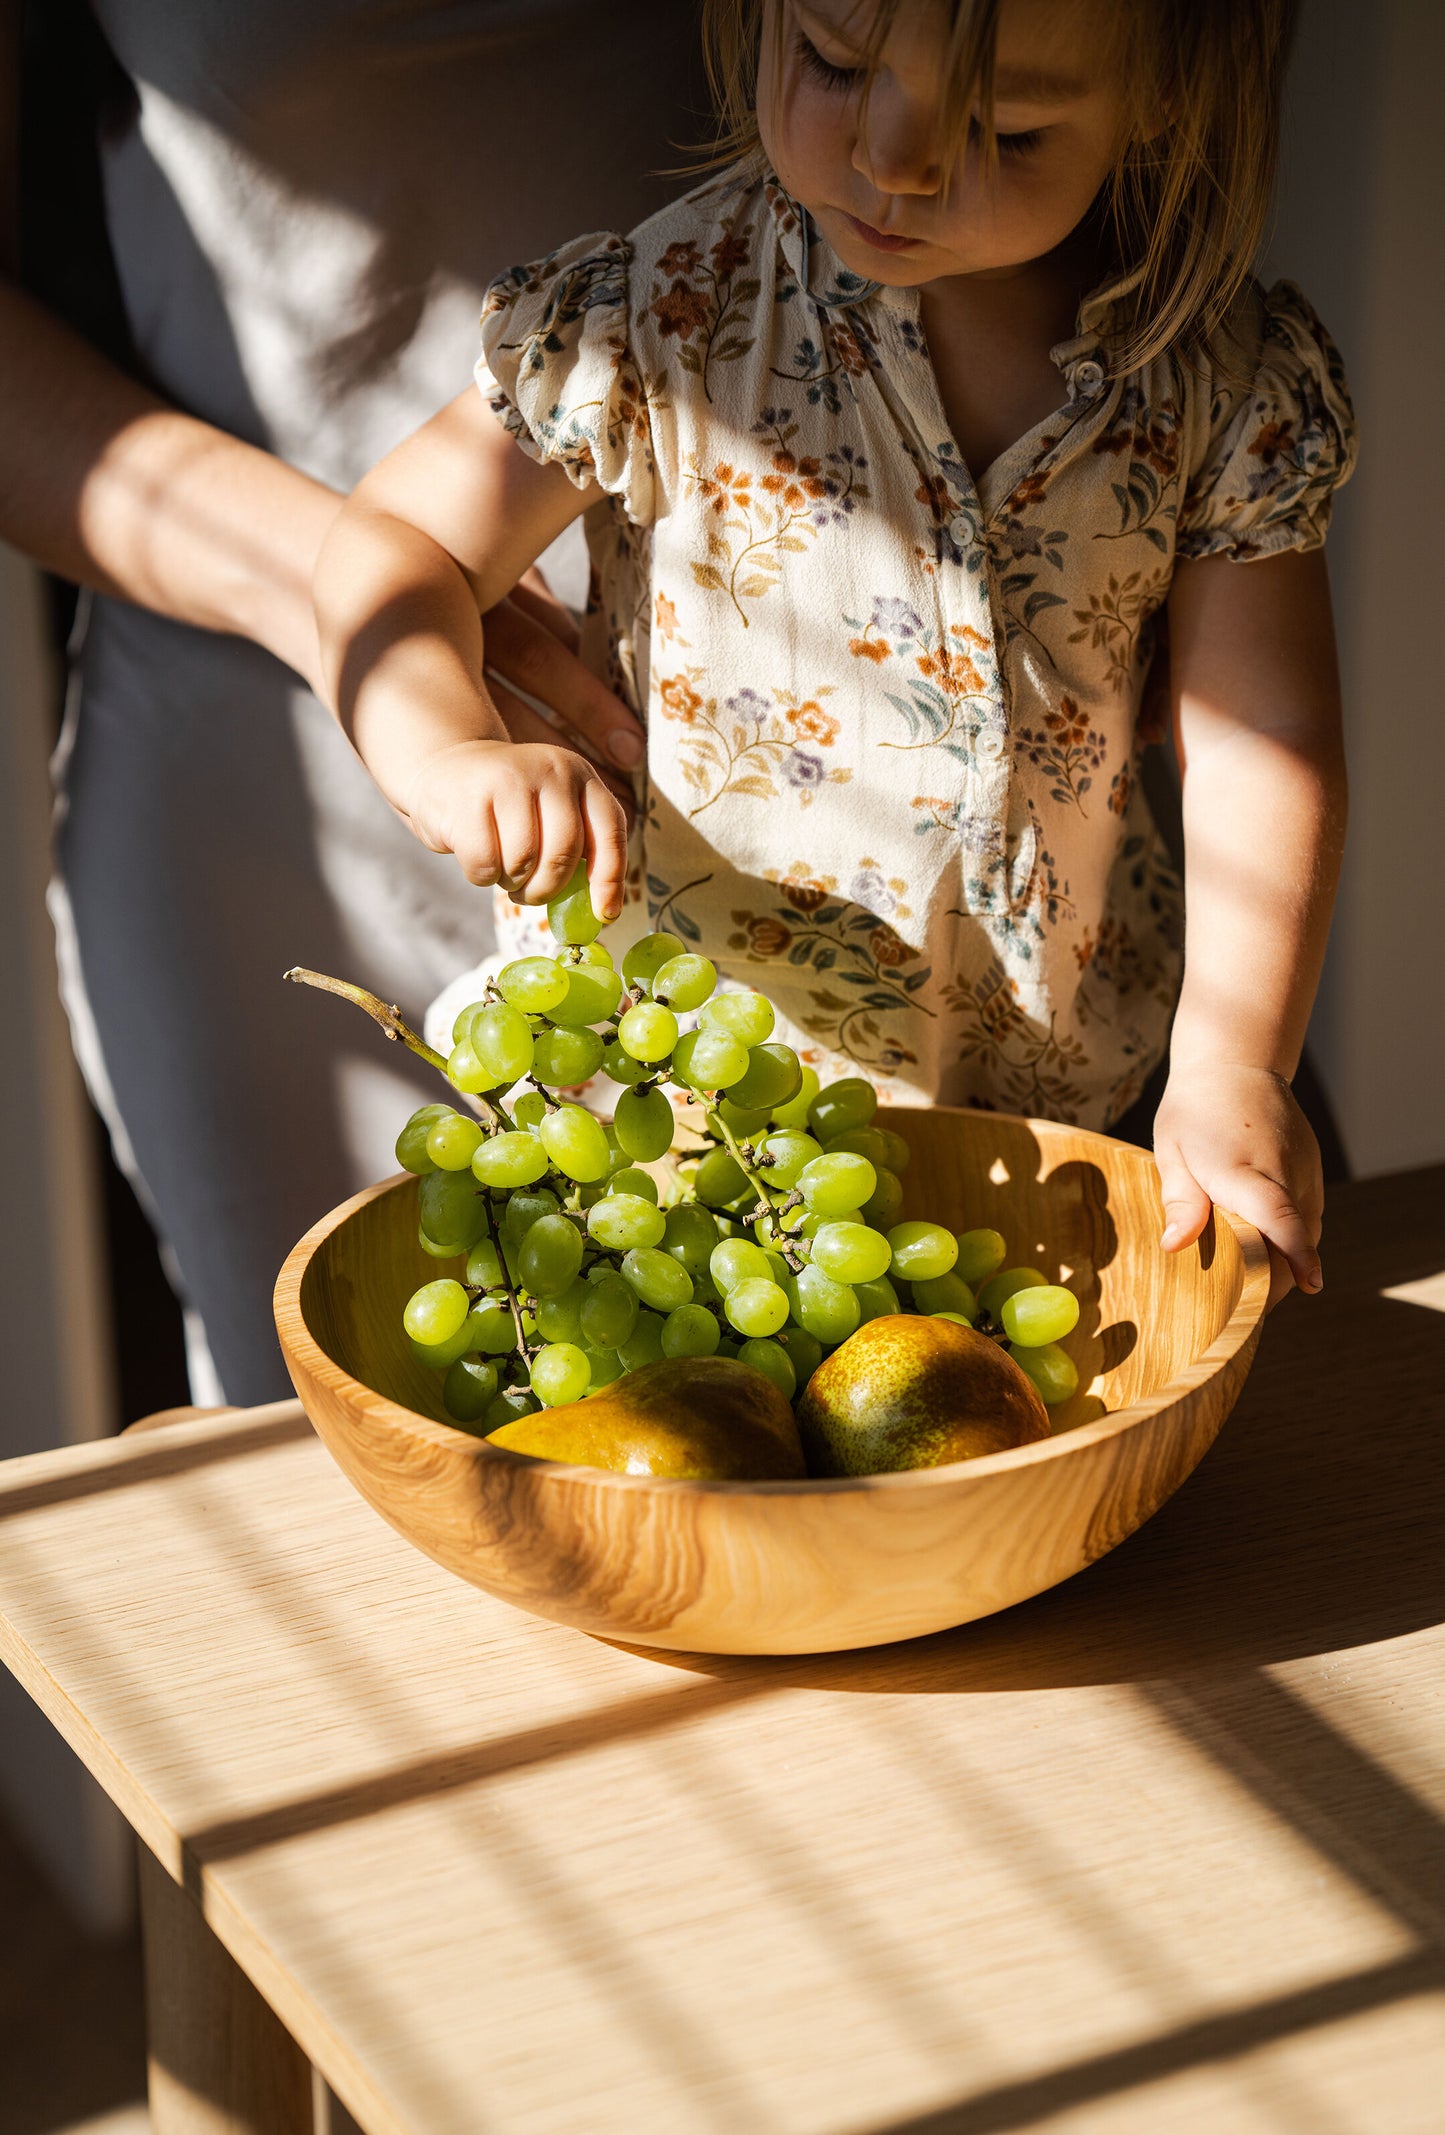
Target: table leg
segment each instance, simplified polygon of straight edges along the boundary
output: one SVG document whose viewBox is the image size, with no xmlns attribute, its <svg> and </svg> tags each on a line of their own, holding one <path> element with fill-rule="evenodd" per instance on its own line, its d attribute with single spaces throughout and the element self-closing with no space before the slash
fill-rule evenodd
<svg viewBox="0 0 1445 2135">
<path fill-rule="evenodd" d="M 149 2100 L 153 2135 L 313 2135 L 316 2123 L 311 2062 L 204 1921 L 200 1908 L 143 1847 L 139 1849 L 147 2011 Z"/>
</svg>

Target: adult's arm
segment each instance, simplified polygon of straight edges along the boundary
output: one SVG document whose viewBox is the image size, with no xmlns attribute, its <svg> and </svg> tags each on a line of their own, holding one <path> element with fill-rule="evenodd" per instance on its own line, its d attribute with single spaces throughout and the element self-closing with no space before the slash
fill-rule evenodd
<svg viewBox="0 0 1445 2135">
<path fill-rule="evenodd" d="M 194 625 L 255 640 L 319 689 L 322 677 L 310 593 L 315 560 L 341 501 L 334 492 L 266 452 L 178 410 L 120 370 L 18 286 L 18 0 L 0 0 L 0 464 L 0 537 L 61 576 Z M 525 591 L 489 619 L 488 658 L 495 667 L 565 718 L 604 760 L 626 767 L 641 760 L 640 732 L 630 712 L 576 660 L 560 610 Z M 556 735 L 517 697 L 498 689 L 496 703 L 515 739 L 555 741 Z"/>
</svg>

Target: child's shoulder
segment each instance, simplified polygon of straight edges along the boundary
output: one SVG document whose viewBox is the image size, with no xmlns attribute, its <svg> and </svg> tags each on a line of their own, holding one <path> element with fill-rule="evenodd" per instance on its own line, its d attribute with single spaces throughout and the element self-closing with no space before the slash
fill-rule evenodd
<svg viewBox="0 0 1445 2135">
<path fill-rule="evenodd" d="M 1349 411 L 1348 385 L 1342 356 L 1310 302 L 1294 281 L 1280 279 L 1268 288 L 1251 276 L 1234 299 L 1225 314 L 1180 365 L 1217 420 L 1253 397 L 1264 396 L 1281 409 L 1292 400 L 1313 406 L 1324 397 Z"/>
<path fill-rule="evenodd" d="M 704 270 L 734 276 L 749 263 L 758 264 L 788 216 L 797 212 L 758 155 L 751 155 L 708 178 L 662 208 L 627 234 L 635 275 L 651 271 L 683 281 Z"/>
</svg>

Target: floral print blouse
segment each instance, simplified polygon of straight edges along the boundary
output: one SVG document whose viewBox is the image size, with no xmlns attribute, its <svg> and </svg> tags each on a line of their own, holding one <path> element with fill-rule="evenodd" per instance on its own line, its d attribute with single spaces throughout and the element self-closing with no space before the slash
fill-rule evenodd
<svg viewBox="0 0 1445 2135">
<path fill-rule="evenodd" d="M 1111 381 L 1101 343 L 1108 293 L 1084 303 L 1075 337 L 1054 350 L 1060 407 L 974 479 L 949 433 L 912 290 L 884 289 L 849 272 L 769 171 L 754 159 L 693 191 L 630 234 L 588 236 L 499 279 L 486 296 L 478 385 L 522 448 L 603 493 L 586 521 L 595 581 L 589 621 L 593 662 L 647 722 L 648 748 L 630 926 L 663 926 L 772 998 L 799 1048 L 827 1074 L 861 1068 L 898 1100 L 983 1105 L 1103 1127 L 1130 1105 L 1165 1046 L 1181 967 L 1182 895 L 1140 790 L 1141 698 L 1176 556 L 1254 558 L 1319 545 L 1355 447 L 1340 358 L 1295 288 L 1250 289 L 1200 362 L 1167 355 Z M 535 947 L 535 916 L 502 901 L 499 931 L 507 954 Z"/>
</svg>

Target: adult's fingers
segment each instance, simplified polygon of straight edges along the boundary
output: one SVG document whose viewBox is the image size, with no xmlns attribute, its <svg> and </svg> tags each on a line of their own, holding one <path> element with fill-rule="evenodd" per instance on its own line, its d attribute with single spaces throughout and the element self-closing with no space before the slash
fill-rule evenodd
<svg viewBox="0 0 1445 2135">
<path fill-rule="evenodd" d="M 589 888 L 594 911 L 605 921 L 615 920 L 622 910 L 627 862 L 627 826 L 622 810 L 598 780 L 588 780 L 583 797 L 587 831 L 587 853 Z"/>
<path fill-rule="evenodd" d="M 578 650 L 579 635 L 572 611 L 556 596 L 541 569 L 534 563 L 523 575 L 514 587 L 510 598 L 525 612 L 541 623 L 573 654 Z"/>
<path fill-rule="evenodd" d="M 1157 1145 L 1155 1152 L 1166 1218 L 1161 1244 L 1165 1251 L 1179 1251 L 1197 1240 L 1208 1222 L 1212 1207 L 1209 1195 L 1194 1177 L 1177 1146 L 1168 1142 Z"/>
<path fill-rule="evenodd" d="M 578 734 L 600 760 L 624 771 L 636 770 L 645 757 L 645 738 L 636 717 L 576 656 L 538 616 L 539 595 L 531 594 L 499 604 L 484 617 L 487 664 L 518 691 L 538 700 Z"/>
</svg>

